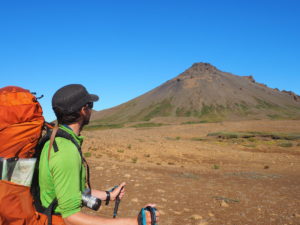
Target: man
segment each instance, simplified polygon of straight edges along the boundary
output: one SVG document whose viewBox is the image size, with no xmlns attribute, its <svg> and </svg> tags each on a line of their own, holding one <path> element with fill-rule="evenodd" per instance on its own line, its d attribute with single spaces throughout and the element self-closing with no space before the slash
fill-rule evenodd
<svg viewBox="0 0 300 225">
<path fill-rule="evenodd" d="M 45 143 L 40 157 L 39 172 L 40 197 L 42 205 L 46 208 L 57 199 L 57 206 L 54 211 L 56 214 L 60 214 L 62 219 L 56 224 L 68 224 L 72 225 L 87 224 L 99 225 L 103 224 L 108 225 L 138 225 L 138 218 L 119 218 L 115 219 L 89 215 L 85 214 L 81 212 L 82 202 L 82 194 L 86 188 L 86 170 L 80 150 L 77 148 L 83 143 L 83 137 L 79 135 L 83 127 L 89 122 L 93 106 L 93 102 L 98 101 L 99 97 L 97 95 L 89 94 L 84 86 L 77 84 L 72 84 L 60 88 L 54 95 L 52 99 L 52 106 L 56 116 L 60 130 L 72 136 L 74 142 L 62 137 L 57 137 Z M 111 192 L 94 190 L 91 190 L 91 194 L 103 201 L 115 200 L 118 194 L 120 199 L 123 197 L 125 189 L 124 190 L 125 183 L 121 183 L 116 189 Z M 147 225 L 152 223 L 148 211 L 146 215 L 147 221 Z"/>
</svg>

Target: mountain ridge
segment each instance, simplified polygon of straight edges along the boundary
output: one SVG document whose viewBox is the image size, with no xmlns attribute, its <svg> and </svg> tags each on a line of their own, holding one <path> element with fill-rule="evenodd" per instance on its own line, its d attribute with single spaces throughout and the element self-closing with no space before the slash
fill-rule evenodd
<svg viewBox="0 0 300 225">
<path fill-rule="evenodd" d="M 300 118 L 300 97 L 292 92 L 269 88 L 264 84 L 256 82 L 253 76 L 240 76 L 218 70 L 216 67 L 208 63 L 194 63 L 192 66 L 177 76 L 167 81 L 155 88 L 129 101 L 112 108 L 93 113 L 92 118 L 92 123 L 121 123 L 141 121 L 150 121 L 157 117 L 184 117 L 205 120 L 210 122 L 228 120 L 253 119 L 296 119 Z"/>
</svg>

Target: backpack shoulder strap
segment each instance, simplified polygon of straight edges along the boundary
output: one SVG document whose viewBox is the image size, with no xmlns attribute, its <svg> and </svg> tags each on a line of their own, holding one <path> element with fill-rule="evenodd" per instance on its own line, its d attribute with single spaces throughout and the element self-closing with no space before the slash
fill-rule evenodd
<svg viewBox="0 0 300 225">
<path fill-rule="evenodd" d="M 56 132 L 56 137 L 61 137 L 71 141 L 76 147 L 82 159 L 82 154 L 81 147 L 71 134 L 70 134 L 67 132 L 61 129 L 58 129 L 57 134 Z"/>
</svg>

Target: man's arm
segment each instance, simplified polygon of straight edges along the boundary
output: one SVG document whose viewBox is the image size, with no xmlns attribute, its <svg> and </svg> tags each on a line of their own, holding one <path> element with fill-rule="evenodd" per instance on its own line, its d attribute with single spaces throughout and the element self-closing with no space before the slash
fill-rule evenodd
<svg viewBox="0 0 300 225">
<path fill-rule="evenodd" d="M 97 216 L 89 215 L 85 214 L 81 212 L 78 212 L 74 214 L 65 218 L 64 217 L 64 222 L 68 225 L 138 225 L 138 221 L 136 216 L 136 218 L 113 218 L 115 219 L 109 218 L 105 218 Z M 151 225 L 151 214 L 148 212 L 146 212 L 146 223 L 147 225 Z M 156 221 L 159 222 L 159 216 L 160 214 L 157 210 L 156 217 Z M 147 206 L 155 207 L 155 205 L 150 204 Z"/>
<path fill-rule="evenodd" d="M 126 185 L 124 181 L 123 183 L 122 183 L 116 188 L 111 192 L 110 193 L 110 200 L 114 201 L 118 194 L 120 193 L 119 197 L 120 197 L 121 200 L 125 193 L 125 185 Z M 92 196 L 94 196 L 102 200 L 103 201 L 105 201 L 107 197 L 107 195 L 105 191 L 101 191 L 93 189 L 92 190 Z"/>
<path fill-rule="evenodd" d="M 138 225 L 138 223 L 137 218 L 115 218 L 117 219 L 99 217 L 99 216 L 88 215 L 81 212 L 79 212 L 72 215 L 65 218 L 64 217 L 64 222 L 68 225 Z"/>
</svg>

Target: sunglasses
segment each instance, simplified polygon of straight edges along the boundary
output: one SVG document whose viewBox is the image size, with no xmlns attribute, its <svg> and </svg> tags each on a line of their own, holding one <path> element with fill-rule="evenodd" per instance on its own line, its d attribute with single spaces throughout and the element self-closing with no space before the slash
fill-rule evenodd
<svg viewBox="0 0 300 225">
<path fill-rule="evenodd" d="M 89 102 L 85 105 L 89 108 L 92 109 L 93 107 L 93 102 Z"/>
</svg>

